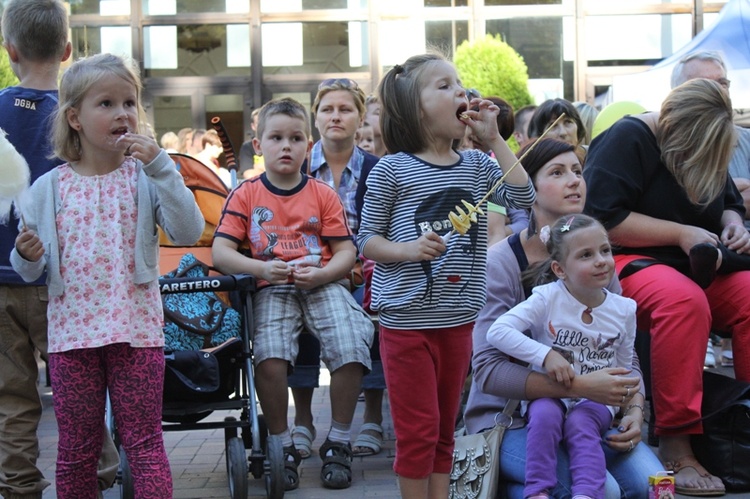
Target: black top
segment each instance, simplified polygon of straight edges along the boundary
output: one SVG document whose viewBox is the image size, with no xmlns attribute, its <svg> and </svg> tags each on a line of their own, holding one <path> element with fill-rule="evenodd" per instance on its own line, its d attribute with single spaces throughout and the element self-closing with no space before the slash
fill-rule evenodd
<svg viewBox="0 0 750 499">
<path fill-rule="evenodd" d="M 744 220 L 745 212 L 741 196 L 728 174 L 724 192 L 706 206 L 694 205 L 661 160 L 661 154 L 654 134 L 645 122 L 635 117 L 627 117 L 620 120 L 596 138 L 590 145 L 583 174 L 587 184 L 587 197 L 584 212 L 600 220 L 608 230 L 617 226 L 632 212 L 663 220 L 700 227 L 718 235 L 722 232 L 721 218 L 725 209 L 736 210 Z M 616 253 L 651 256 L 676 267 L 688 264 L 688 257 L 679 246 L 633 248 L 625 246 L 614 248 Z"/>
</svg>

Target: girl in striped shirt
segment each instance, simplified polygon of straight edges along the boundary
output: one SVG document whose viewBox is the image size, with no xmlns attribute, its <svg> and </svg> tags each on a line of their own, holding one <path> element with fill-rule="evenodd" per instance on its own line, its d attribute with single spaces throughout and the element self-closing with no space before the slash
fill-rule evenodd
<svg viewBox="0 0 750 499">
<path fill-rule="evenodd" d="M 447 215 L 465 200 L 475 205 L 517 160 L 499 134 L 496 121 L 499 108 L 488 100 L 473 99 L 470 103 L 453 65 L 439 55 L 414 56 L 388 72 L 379 85 L 382 136 L 389 154 L 379 161 L 368 177 L 358 241 L 360 252 L 376 262 L 372 287 L 372 308 L 379 312 L 381 351 L 397 440 L 395 467 L 404 499 L 447 497 L 453 447 L 453 432 L 463 386 L 469 368 L 473 322 L 485 301 L 487 234 L 487 220 L 482 215 L 464 236 L 453 232 Z M 513 208 L 529 208 L 536 195 L 525 171 L 520 166 L 514 169 L 489 200 Z M 494 151 L 498 164 L 483 152 L 473 150 L 456 152 L 452 142 L 463 137 L 467 127 Z"/>
</svg>

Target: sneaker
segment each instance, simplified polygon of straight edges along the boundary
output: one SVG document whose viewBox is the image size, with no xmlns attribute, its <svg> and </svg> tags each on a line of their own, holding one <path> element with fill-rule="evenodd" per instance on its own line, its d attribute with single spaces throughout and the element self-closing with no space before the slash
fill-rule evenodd
<svg viewBox="0 0 750 499">
<path fill-rule="evenodd" d="M 712 368 L 716 367 L 716 359 L 712 343 L 709 338 L 704 363 L 704 367 L 708 368 Z"/>
</svg>

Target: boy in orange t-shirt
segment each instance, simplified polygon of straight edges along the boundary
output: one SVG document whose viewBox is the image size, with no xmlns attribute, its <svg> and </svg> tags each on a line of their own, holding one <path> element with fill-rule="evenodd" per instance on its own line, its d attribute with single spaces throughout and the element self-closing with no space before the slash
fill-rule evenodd
<svg viewBox="0 0 750 499">
<path fill-rule="evenodd" d="M 326 184 L 301 173 L 301 166 L 309 150 L 309 122 L 305 108 L 292 98 L 272 100 L 261 109 L 254 147 L 265 159 L 266 172 L 239 185 L 227 198 L 213 244 L 213 262 L 218 269 L 227 273 L 250 273 L 258 279 L 258 290 L 253 297 L 255 321 L 253 342 L 257 393 L 271 435 L 279 435 L 284 449 L 286 490 L 296 489 L 299 483 L 298 468 L 300 457 L 293 444 L 287 421 L 288 398 L 287 373 L 298 353 L 298 338 L 304 327 L 320 340 L 323 360 L 331 373 L 331 396 L 332 426 L 319 452 L 323 463 L 320 476 L 324 486 L 337 489 L 350 487 L 352 477 L 351 425 L 363 374 L 370 366 L 369 348 L 374 332 L 371 321 L 341 282 L 355 264 L 356 250 L 342 204 L 336 192 Z"/>
</svg>

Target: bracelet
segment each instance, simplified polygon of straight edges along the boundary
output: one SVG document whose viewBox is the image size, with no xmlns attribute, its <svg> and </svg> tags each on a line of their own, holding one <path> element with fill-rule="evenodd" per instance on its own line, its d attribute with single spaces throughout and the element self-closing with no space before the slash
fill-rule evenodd
<svg viewBox="0 0 750 499">
<path fill-rule="evenodd" d="M 644 414 L 645 416 L 645 410 L 643 406 L 639 404 L 632 404 L 628 406 L 625 411 L 625 415 L 627 415 L 633 407 L 634 408 L 639 408 L 641 411 L 643 416 Z"/>
</svg>

